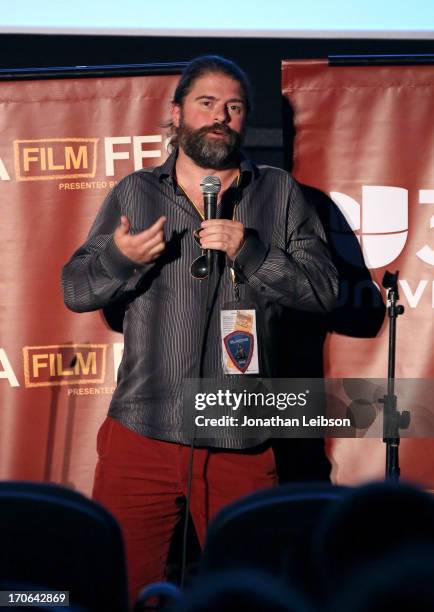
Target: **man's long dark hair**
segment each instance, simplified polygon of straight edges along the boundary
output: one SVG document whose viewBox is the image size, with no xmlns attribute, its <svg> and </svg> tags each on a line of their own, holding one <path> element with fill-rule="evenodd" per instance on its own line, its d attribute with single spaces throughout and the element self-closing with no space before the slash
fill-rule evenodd
<svg viewBox="0 0 434 612">
<path fill-rule="evenodd" d="M 174 94 L 173 103 L 181 105 L 184 99 L 191 90 L 195 81 L 199 78 L 206 74 L 213 73 L 218 73 L 226 75 L 239 83 L 242 89 L 247 113 L 251 111 L 252 101 L 251 85 L 247 76 L 241 68 L 232 61 L 216 55 L 205 55 L 197 58 L 191 61 L 184 70 L 181 77 Z"/>
</svg>

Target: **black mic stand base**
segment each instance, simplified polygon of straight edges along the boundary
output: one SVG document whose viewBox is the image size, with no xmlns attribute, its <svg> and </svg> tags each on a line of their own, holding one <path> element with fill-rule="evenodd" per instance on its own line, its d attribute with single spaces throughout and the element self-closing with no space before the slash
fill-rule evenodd
<svg viewBox="0 0 434 612">
<path fill-rule="evenodd" d="M 386 445 L 386 461 L 385 478 L 388 480 L 398 481 L 400 477 L 399 454 L 400 435 L 398 430 L 408 428 L 410 421 L 410 413 L 407 411 L 399 412 L 397 408 L 397 397 L 394 392 L 395 374 L 396 336 L 396 323 L 398 316 L 404 314 L 404 307 L 397 304 L 399 297 L 397 284 L 399 271 L 394 274 L 386 271 L 384 275 L 382 283 L 383 287 L 387 289 L 387 309 L 389 320 L 388 376 L 388 389 L 387 394 L 379 401 L 384 404 L 383 417 L 383 441 Z"/>
</svg>

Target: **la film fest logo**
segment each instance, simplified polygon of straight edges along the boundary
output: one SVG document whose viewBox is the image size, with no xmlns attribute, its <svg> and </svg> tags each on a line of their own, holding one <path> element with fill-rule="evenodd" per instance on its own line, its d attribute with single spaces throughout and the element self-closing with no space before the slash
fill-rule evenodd
<svg viewBox="0 0 434 612">
<path fill-rule="evenodd" d="M 408 236 L 408 190 L 399 187 L 389 186 L 363 186 L 361 203 L 344 193 L 333 191 L 329 194 L 344 216 L 360 243 L 366 265 L 371 269 L 383 267 L 396 260 L 403 250 Z M 430 265 L 434 265 L 434 250 L 425 243 L 415 254 L 421 260 Z M 420 205 L 434 204 L 434 189 L 426 189 L 418 191 L 418 201 Z M 434 215 L 430 220 L 430 228 L 434 229 Z M 340 253 L 345 257 L 345 252 Z"/>
<path fill-rule="evenodd" d="M 64 345 L 38 346 L 29 346 L 23 347 L 24 376 L 26 387 L 38 387 L 60 385 L 93 383 L 101 383 L 105 380 L 107 344 L 66 344 Z"/>
<path fill-rule="evenodd" d="M 99 168 L 99 144 L 102 140 L 101 152 L 104 173 L 106 178 L 115 176 L 116 164 L 123 164 L 121 172 L 125 174 L 132 170 L 138 170 L 142 168 L 144 159 L 155 158 L 161 158 L 167 147 L 167 142 L 160 133 L 148 135 L 105 137 L 101 139 L 92 137 L 70 137 L 27 139 L 18 139 L 13 141 L 13 161 L 16 181 L 40 181 L 72 179 L 94 179 L 103 168 Z M 11 169 L 6 161 L 8 156 L 2 156 L 0 160 L 0 181 L 11 181 Z"/>
<path fill-rule="evenodd" d="M 13 141 L 16 181 L 29 181 L 72 178 L 91 178 L 95 177 L 97 165 L 97 138 L 63 138 L 55 139 L 18 140 Z"/>
<path fill-rule="evenodd" d="M 11 387 L 19 387 L 24 383 L 25 388 L 68 386 L 68 394 L 91 395 L 113 392 L 118 369 L 122 359 L 124 346 L 122 342 L 117 342 L 110 344 L 88 343 L 74 343 L 33 346 L 26 346 L 22 347 L 23 382 L 17 367 L 16 355 L 0 346 L 0 380 L 5 379 Z M 107 365 L 111 357 L 113 368 L 113 379 L 107 376 Z M 90 384 L 106 384 L 108 387 L 88 387 L 84 389 L 76 390 L 78 386 L 85 386 Z"/>
</svg>

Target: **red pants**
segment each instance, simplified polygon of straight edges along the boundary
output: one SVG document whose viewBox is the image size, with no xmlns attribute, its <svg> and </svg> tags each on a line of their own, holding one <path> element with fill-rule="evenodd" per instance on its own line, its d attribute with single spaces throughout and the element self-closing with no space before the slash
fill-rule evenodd
<svg viewBox="0 0 434 612">
<path fill-rule="evenodd" d="M 145 585 L 165 578 L 165 567 L 172 535 L 181 515 L 183 497 L 187 491 L 188 468 L 190 447 L 148 438 L 133 432 L 108 416 L 99 430 L 97 444 L 99 458 L 95 474 L 93 498 L 105 506 L 119 520 L 125 541 L 131 601 L 135 599 L 140 589 Z M 199 541 L 203 545 L 206 528 L 211 518 L 225 505 L 251 492 L 278 484 L 272 447 L 262 448 L 245 451 L 231 451 L 197 448 L 194 452 L 192 488 L 190 510 Z"/>
</svg>

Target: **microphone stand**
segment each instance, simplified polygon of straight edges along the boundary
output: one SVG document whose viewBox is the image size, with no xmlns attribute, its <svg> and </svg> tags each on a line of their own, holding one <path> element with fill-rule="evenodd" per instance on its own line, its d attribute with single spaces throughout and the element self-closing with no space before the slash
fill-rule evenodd
<svg viewBox="0 0 434 612">
<path fill-rule="evenodd" d="M 206 255 L 208 275 L 206 281 L 206 297 L 202 305 L 200 321 L 199 365 L 198 370 L 198 376 L 200 380 L 203 379 L 204 371 L 204 361 L 208 327 L 211 314 L 212 302 L 214 297 L 215 281 L 214 274 L 218 268 L 215 264 L 217 255 L 216 251 L 212 249 L 206 249 Z M 184 589 L 186 577 L 188 533 L 188 522 L 192 489 L 193 471 L 193 458 L 195 446 L 195 427 L 193 429 L 190 447 L 187 482 L 185 513 L 185 519 L 183 531 L 180 588 Z M 219 177 L 206 177 L 202 180 L 201 185 L 204 201 L 204 216 L 206 220 L 216 218 L 217 210 L 217 199 L 221 186 Z M 204 188 L 204 182 L 208 186 Z M 208 187 L 211 182 L 211 188 Z"/>
<path fill-rule="evenodd" d="M 202 381 L 204 373 L 204 361 L 208 326 L 211 313 L 211 307 L 213 296 L 214 274 L 217 268 L 214 264 L 216 252 L 210 249 L 207 252 L 208 276 L 206 280 L 206 295 L 205 300 L 202 304 L 200 322 L 200 338 L 199 349 L 200 351 L 198 369 L 199 387 L 198 392 L 202 392 Z M 186 494 L 185 515 L 182 540 L 182 548 L 180 589 L 184 590 L 185 586 L 187 565 L 188 527 L 192 489 L 193 473 L 193 460 L 196 434 L 195 425 L 193 425 L 188 464 L 187 487 Z"/>
<path fill-rule="evenodd" d="M 385 479 L 398 481 L 400 476 L 399 457 L 399 453 L 400 435 L 399 430 L 408 428 L 410 421 L 410 415 L 409 411 L 398 412 L 397 403 L 397 397 L 395 394 L 395 367 L 396 345 L 396 324 L 398 316 L 404 314 L 404 307 L 398 303 L 399 298 L 398 287 L 397 283 L 398 279 L 399 271 L 394 274 L 386 271 L 383 278 L 382 286 L 387 289 L 387 309 L 389 320 L 388 370 L 388 380 L 387 393 L 383 398 L 378 401 L 384 405 L 383 416 L 383 441 L 386 445 L 386 460 Z"/>
</svg>

